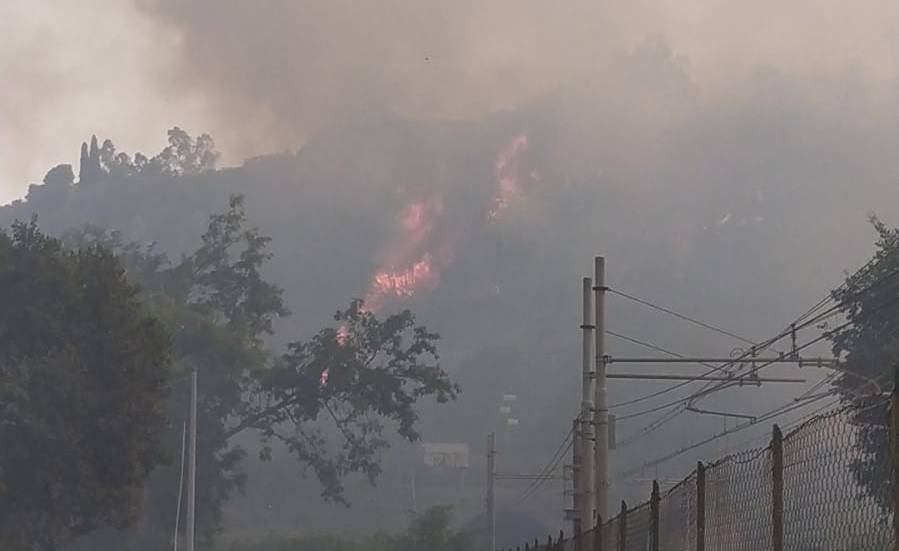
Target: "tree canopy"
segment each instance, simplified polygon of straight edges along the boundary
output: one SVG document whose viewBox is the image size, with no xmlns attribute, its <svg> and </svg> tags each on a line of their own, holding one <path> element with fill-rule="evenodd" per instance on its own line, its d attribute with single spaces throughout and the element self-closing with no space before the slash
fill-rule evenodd
<svg viewBox="0 0 899 551">
<path fill-rule="evenodd" d="M 406 531 L 393 534 L 378 532 L 369 537 L 358 540 L 352 540 L 331 536 L 314 536 L 283 538 L 272 538 L 258 542 L 234 542 L 228 547 L 228 551 L 418 551 L 422 550 L 435 551 L 469 551 L 474 548 L 476 533 L 470 529 L 454 527 L 452 508 L 447 506 L 435 506 L 412 516 Z"/>
<path fill-rule="evenodd" d="M 56 549 L 76 536 L 104 526 L 126 526 L 137 517 L 142 485 L 148 473 L 165 459 L 160 443 L 166 422 L 163 405 L 169 378 L 170 338 L 162 324 L 144 310 L 138 297 L 138 288 L 127 281 L 123 267 L 112 253 L 97 245 L 70 252 L 58 240 L 42 234 L 34 223 L 16 223 L 10 233 L 0 232 L 0 450 L 0 547 L 6 550 Z"/>
<path fill-rule="evenodd" d="M 873 215 L 870 220 L 877 234 L 874 255 L 864 267 L 847 278 L 844 284 L 832 292 L 832 296 L 847 321 L 829 332 L 834 354 L 841 358 L 843 374 L 836 380 L 836 387 L 845 400 L 857 403 L 865 401 L 868 397 L 892 386 L 893 367 L 899 363 L 899 229 L 889 227 Z M 888 488 L 881 483 L 889 478 L 889 466 L 887 403 L 882 401 L 859 409 L 856 418 L 859 434 L 857 445 L 864 454 L 852 467 L 859 484 L 885 508 L 889 506 Z"/>
<path fill-rule="evenodd" d="M 440 366 L 436 345 L 438 335 L 417 324 L 408 309 L 380 319 L 357 300 L 335 315 L 335 327 L 325 327 L 310 339 L 290 342 L 282 354 L 266 350 L 263 337 L 273 332 L 273 321 L 289 314 L 279 288 L 261 275 L 270 255 L 267 250 L 270 239 L 248 224 L 242 196 L 231 196 L 227 211 L 212 215 L 198 250 L 174 263 L 150 246 L 122 242 L 120 234 L 89 226 L 68 233 L 64 239 L 71 247 L 101 247 L 115 252 L 123 260 L 131 277 L 142 284 L 145 304 L 172 332 L 174 364 L 171 378 L 179 380 L 192 368 L 198 371 L 200 381 L 198 423 L 198 493 L 200 534 L 209 541 L 221 527 L 223 503 L 244 484 L 242 462 L 247 450 L 234 443 L 233 437 L 244 431 L 255 431 L 262 437 L 261 458 L 269 459 L 273 442 L 280 442 L 296 457 L 302 467 L 311 469 L 321 483 L 323 498 L 345 503 L 342 481 L 351 473 L 361 473 L 373 482 L 380 472 L 380 453 L 389 445 L 384 429 L 394 425 L 399 436 L 410 441 L 418 440 L 416 403 L 430 396 L 443 403 L 455 397 L 459 390 Z M 163 526 L 170 525 L 170 510 L 176 499 L 177 464 L 156 470 L 148 488 L 148 507 L 154 519 L 141 534 L 133 534 L 135 546 L 150 549 L 165 540 Z M 185 420 L 184 389 L 174 393 L 167 409 L 170 426 L 180 428 Z M 181 433 L 170 430 L 165 441 L 171 456 L 177 453 Z"/>
</svg>

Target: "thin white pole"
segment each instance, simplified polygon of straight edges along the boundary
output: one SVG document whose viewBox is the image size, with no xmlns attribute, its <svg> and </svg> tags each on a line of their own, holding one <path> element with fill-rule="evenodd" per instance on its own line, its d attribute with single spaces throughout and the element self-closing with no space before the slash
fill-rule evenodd
<svg viewBox="0 0 899 551">
<path fill-rule="evenodd" d="M 190 409 L 189 434 L 187 508 L 186 539 L 186 551 L 195 551 L 195 536 L 196 492 L 197 434 L 197 373 L 195 369 L 191 373 Z"/>
<path fill-rule="evenodd" d="M 609 475 L 610 467 L 609 451 L 607 387 L 606 382 L 605 331 L 605 295 L 607 289 L 605 285 L 605 266 L 604 257 L 598 256 L 594 260 L 594 272 L 595 330 L 594 334 L 596 363 L 595 394 L 595 493 L 597 518 L 603 521 L 609 520 L 609 502 L 610 484 Z"/>
<path fill-rule="evenodd" d="M 496 473 L 495 460 L 496 456 L 495 441 L 495 434 L 492 432 L 488 434 L 487 443 L 487 494 L 486 498 L 487 510 L 488 538 L 488 551 L 496 551 L 496 541 L 495 504 L 495 481 Z"/>
<path fill-rule="evenodd" d="M 594 480 L 595 461 L 593 416 L 594 406 L 594 396 L 596 392 L 596 381 L 593 333 L 594 327 L 592 297 L 593 299 L 592 278 L 586 277 L 583 281 L 582 366 L 582 392 L 581 413 L 578 425 L 580 431 L 581 449 L 579 476 L 579 485 L 576 489 L 579 498 L 577 506 L 581 529 L 588 530 L 593 527 L 593 523 L 595 505 Z"/>
<path fill-rule="evenodd" d="M 175 522 L 173 538 L 173 551 L 178 551 L 178 546 L 180 527 L 180 523 L 183 495 L 185 456 L 187 444 L 187 423 L 182 423 L 182 440 L 180 460 L 178 491 Z"/>
</svg>

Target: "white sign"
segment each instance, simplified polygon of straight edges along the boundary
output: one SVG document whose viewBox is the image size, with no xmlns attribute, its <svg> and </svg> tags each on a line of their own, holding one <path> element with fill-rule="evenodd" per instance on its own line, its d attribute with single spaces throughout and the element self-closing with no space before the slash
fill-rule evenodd
<svg viewBox="0 0 899 551">
<path fill-rule="evenodd" d="M 424 454 L 424 464 L 430 467 L 445 467 L 457 469 L 465 469 L 469 467 L 469 448 L 467 444 L 461 443 L 426 443 L 422 446 Z"/>
<path fill-rule="evenodd" d="M 510 426 L 516 426 L 519 424 L 519 420 L 515 418 L 511 418 L 507 419 L 507 424 Z"/>
<path fill-rule="evenodd" d="M 503 414 L 507 414 L 507 415 L 511 413 L 511 407 L 509 406 L 500 406 L 499 411 Z"/>
<path fill-rule="evenodd" d="M 513 394 L 504 394 L 503 397 L 503 401 L 508 402 L 516 401 L 517 399 L 517 395 Z"/>
</svg>

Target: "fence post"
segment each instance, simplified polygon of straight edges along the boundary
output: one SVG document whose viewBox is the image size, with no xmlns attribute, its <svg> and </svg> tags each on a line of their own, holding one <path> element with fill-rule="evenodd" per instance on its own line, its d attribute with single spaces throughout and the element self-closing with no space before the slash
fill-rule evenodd
<svg viewBox="0 0 899 551">
<path fill-rule="evenodd" d="M 894 367 L 894 385 L 890 400 L 890 437 L 891 459 L 891 486 L 893 517 L 893 551 L 899 551 L 899 364 Z"/>
<path fill-rule="evenodd" d="M 573 535 L 574 541 L 574 551 L 581 551 L 583 548 L 582 538 L 583 534 L 582 529 L 582 525 L 578 525 Z"/>
<path fill-rule="evenodd" d="M 558 539 L 557 546 L 558 551 L 563 551 L 565 543 L 564 532 L 563 530 L 560 530 Z"/>
<path fill-rule="evenodd" d="M 704 464 L 700 461 L 697 465 L 696 498 L 696 551 L 705 551 L 705 491 L 706 481 Z"/>
<path fill-rule="evenodd" d="M 650 551 L 659 551 L 660 529 L 660 488 L 657 480 L 653 480 L 650 507 L 651 516 L 650 527 L 650 540 L 651 544 Z"/>
<path fill-rule="evenodd" d="M 619 532 L 618 551 L 627 551 L 627 511 L 628 513 L 626 502 L 622 499 L 621 506 L 621 511 L 619 517 Z"/>
<path fill-rule="evenodd" d="M 784 547 L 784 491 L 783 436 L 779 427 L 774 424 L 771 444 L 772 462 L 772 551 L 783 551 Z"/>
<path fill-rule="evenodd" d="M 604 528 L 603 524 L 603 520 L 601 516 L 597 516 L 596 520 L 596 524 L 593 531 L 593 551 L 612 551 L 610 550 L 604 550 L 603 532 Z"/>
</svg>

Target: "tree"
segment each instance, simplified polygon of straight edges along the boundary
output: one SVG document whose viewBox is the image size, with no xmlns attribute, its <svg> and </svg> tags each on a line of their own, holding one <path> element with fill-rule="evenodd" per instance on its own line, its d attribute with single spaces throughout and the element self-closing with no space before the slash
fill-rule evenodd
<svg viewBox="0 0 899 551">
<path fill-rule="evenodd" d="M 232 196 L 229 201 L 229 211 L 211 216 L 207 232 L 202 236 L 203 244 L 188 261 L 193 271 L 194 287 L 191 303 L 223 320 L 228 327 L 239 333 L 247 335 L 254 345 L 258 345 L 260 335 L 273 333 L 272 323 L 275 318 L 290 315 L 281 298 L 282 290 L 263 279 L 260 270 L 271 256 L 266 249 L 272 238 L 261 235 L 258 228 L 246 228 L 246 217 L 241 196 Z"/>
<path fill-rule="evenodd" d="M 470 530 L 454 528 L 452 506 L 434 506 L 421 513 L 413 516 L 405 532 L 393 534 L 380 532 L 359 540 L 349 540 L 333 536 L 314 536 L 279 538 L 269 538 L 260 542 L 232 542 L 229 551 L 425 551 L 469 551 L 473 549 L 474 533 Z"/>
<path fill-rule="evenodd" d="M 208 542 L 221 527 L 222 506 L 233 491 L 243 488 L 242 460 L 247 452 L 233 442 L 236 435 L 246 431 L 257 431 L 265 444 L 259 452 L 263 459 L 270 458 L 273 441 L 283 442 L 303 466 L 311 467 L 320 481 L 324 498 L 344 502 L 342 480 L 351 473 L 362 473 L 373 481 L 380 472 L 380 453 L 389 445 L 384 431 L 390 423 L 402 438 L 412 441 L 418 439 L 416 403 L 431 396 L 441 403 L 454 398 L 459 390 L 439 365 L 436 347 L 437 335 L 415 324 L 414 316 L 408 310 L 381 319 L 366 310 L 360 300 L 335 315 L 336 327 L 326 327 L 308 341 L 294 341 L 282 354 L 272 354 L 263 348 L 263 337 L 272 333 L 274 320 L 289 314 L 278 287 L 264 279 L 262 272 L 271 255 L 266 251 L 270 239 L 248 225 L 242 197 L 233 196 L 226 212 L 212 215 L 200 248 L 174 265 L 152 248 L 122 243 L 119 234 L 89 227 L 69 234 L 65 240 L 73 247 L 106 246 L 121 256 L 131 276 L 143 286 L 146 305 L 173 332 L 173 380 L 179 380 L 190 368 L 199 370 L 198 471 L 199 534 Z M 171 524 L 171 508 L 176 498 L 177 464 L 157 468 L 147 488 L 148 511 L 155 519 L 135 538 L 134 548 L 158 548 L 166 537 L 160 528 Z M 185 418 L 184 393 L 174 393 L 167 409 L 170 426 L 181 427 Z M 166 442 L 171 455 L 177 454 L 181 432 L 169 431 Z"/>
<path fill-rule="evenodd" d="M 229 435 L 248 429 L 259 430 L 266 441 L 279 440 L 304 463 L 313 468 L 323 488 L 322 497 L 343 502 L 341 480 L 350 473 L 363 473 L 373 482 L 380 473 L 379 452 L 388 446 L 384 433 L 384 421 L 393 422 L 400 437 L 414 442 L 420 437 L 414 426 L 418 418 L 413 406 L 423 397 L 433 396 L 442 404 L 455 397 L 459 390 L 439 365 L 436 345 L 437 335 L 414 323 L 414 316 L 407 310 L 380 320 L 357 300 L 346 310 L 334 315 L 341 329 L 325 328 L 307 342 L 299 341 L 288 344 L 288 350 L 271 367 L 254 374 L 252 392 L 254 403 L 244 411 L 241 421 L 229 431 Z M 340 443 L 336 445 L 325 437 L 330 427 Z M 263 448 L 262 457 L 268 457 L 269 448 Z"/>
<path fill-rule="evenodd" d="M 72 185 L 74 181 L 74 174 L 71 165 L 67 164 L 61 164 L 48 171 L 43 180 L 44 185 L 53 188 L 59 188 L 66 189 Z"/>
<path fill-rule="evenodd" d="M 207 134 L 202 134 L 195 140 L 186 132 L 178 127 L 174 127 L 168 131 L 168 145 L 156 156 L 149 161 L 148 167 L 164 175 L 175 176 L 198 174 L 214 169 L 220 155 L 216 150 L 213 139 Z"/>
<path fill-rule="evenodd" d="M 0 548 L 12 550 L 56 550 L 76 536 L 102 526 L 125 526 L 136 518 L 141 486 L 147 474 L 164 460 L 160 443 L 166 420 L 163 411 L 169 362 L 169 336 L 159 322 L 142 308 L 136 287 L 127 282 L 121 265 L 110 252 L 98 246 L 68 252 L 59 241 L 41 234 L 33 222 L 14 224 L 11 234 L 0 232 L 0 450 Z"/>
<path fill-rule="evenodd" d="M 836 381 L 836 387 L 846 401 L 858 402 L 862 396 L 890 386 L 892 375 L 892 367 L 899 362 L 899 264 L 899 229 L 888 227 L 873 214 L 870 219 L 878 237 L 873 258 L 862 269 L 847 278 L 843 285 L 831 293 L 846 321 L 846 325 L 833 330 L 829 334 L 834 355 L 842 358 L 842 369 L 846 372 Z M 886 511 L 889 507 L 889 464 L 887 403 L 878 405 L 859 409 L 854 418 L 859 431 L 856 444 L 861 454 L 852 466 L 855 479 Z"/>
</svg>

